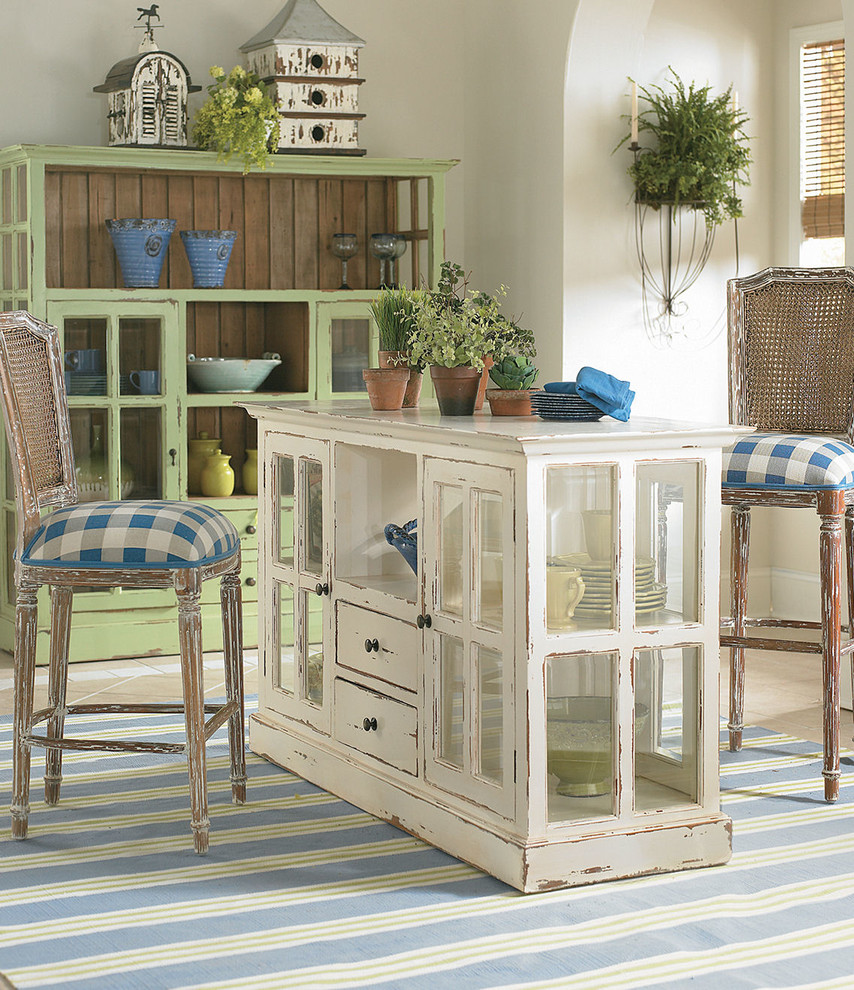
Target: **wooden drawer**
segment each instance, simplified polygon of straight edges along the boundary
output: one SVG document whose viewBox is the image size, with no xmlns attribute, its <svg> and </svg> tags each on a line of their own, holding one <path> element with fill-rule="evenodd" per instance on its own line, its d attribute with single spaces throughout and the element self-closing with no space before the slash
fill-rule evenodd
<svg viewBox="0 0 854 990">
<path fill-rule="evenodd" d="M 339 602 L 337 616 L 337 664 L 414 692 L 417 690 L 417 662 L 420 634 L 414 624 L 344 602 Z"/>
<path fill-rule="evenodd" d="M 418 714 L 417 709 L 355 684 L 336 677 L 334 707 L 334 735 L 341 742 L 386 764 L 413 775 L 417 775 L 417 736 Z"/>
</svg>

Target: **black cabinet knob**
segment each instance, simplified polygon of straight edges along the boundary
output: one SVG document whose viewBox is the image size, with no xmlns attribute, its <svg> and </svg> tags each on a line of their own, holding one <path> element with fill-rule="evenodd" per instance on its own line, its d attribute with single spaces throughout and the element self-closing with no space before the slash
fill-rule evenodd
<svg viewBox="0 0 854 990">
<path fill-rule="evenodd" d="M 168 452 L 171 459 L 172 466 L 176 466 L 177 449 L 171 447 Z"/>
<path fill-rule="evenodd" d="M 245 584 L 250 587 L 254 587 L 256 584 L 256 579 L 253 577 L 247 577 L 245 581 Z"/>
<path fill-rule="evenodd" d="M 432 620 L 429 614 L 419 615 L 416 620 L 416 624 L 419 629 L 427 628 L 431 628 L 432 624 Z"/>
<path fill-rule="evenodd" d="M 376 638 L 372 640 L 367 638 L 365 641 L 365 649 L 367 653 L 375 652 L 379 652 L 379 644 Z"/>
<path fill-rule="evenodd" d="M 246 533 L 250 535 L 254 535 L 256 533 L 257 529 L 255 525 L 248 525 L 246 528 Z"/>
<path fill-rule="evenodd" d="M 366 731 L 376 731 L 378 727 L 377 719 L 374 717 L 369 718 L 365 717 L 363 721 L 363 729 Z"/>
<path fill-rule="evenodd" d="M 329 595 L 329 587 L 328 583 L 318 583 L 315 588 L 315 593 L 319 596 Z"/>
</svg>

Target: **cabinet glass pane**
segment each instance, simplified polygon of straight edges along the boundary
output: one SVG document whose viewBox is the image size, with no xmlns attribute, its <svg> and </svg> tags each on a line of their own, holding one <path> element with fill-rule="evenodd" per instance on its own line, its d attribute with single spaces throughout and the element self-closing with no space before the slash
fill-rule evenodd
<svg viewBox="0 0 854 990">
<path fill-rule="evenodd" d="M 118 323 L 119 337 L 119 359 L 120 391 L 122 395 L 161 394 L 161 355 L 162 321 L 158 318 L 121 318 Z"/>
<path fill-rule="evenodd" d="M 371 323 L 368 318 L 331 319 L 331 357 L 332 365 L 331 380 L 333 392 L 357 392 L 366 390 L 361 371 L 370 366 L 370 341 Z"/>
<path fill-rule="evenodd" d="M 502 498 L 496 493 L 476 491 L 474 495 L 475 515 L 474 519 L 476 552 L 475 557 L 477 597 L 475 619 L 484 625 L 498 630 L 502 629 L 503 591 L 503 568 L 504 554 L 502 524 Z"/>
<path fill-rule="evenodd" d="M 300 464 L 302 496 L 301 502 L 304 515 L 303 525 L 305 534 L 303 567 L 309 573 L 321 575 L 323 567 L 323 476 L 322 466 L 317 460 L 301 459 Z"/>
<path fill-rule="evenodd" d="M 636 705 L 635 714 L 635 810 L 640 811 L 654 811 L 697 801 L 699 785 L 699 691 L 701 651 L 699 645 L 672 648 L 636 651 L 634 667 Z"/>
<path fill-rule="evenodd" d="M 7 233 L 0 236 L 0 273 L 2 273 L 2 282 L 0 285 L 3 289 L 10 290 L 14 288 L 13 281 L 13 258 L 12 251 L 13 239 L 11 233 Z"/>
<path fill-rule="evenodd" d="M 293 566 L 294 560 L 294 538 L 293 515 L 294 493 L 294 462 L 292 457 L 284 455 L 275 455 L 274 460 L 274 470 L 276 481 L 276 499 L 277 503 L 275 517 L 277 522 L 278 534 L 277 540 L 278 548 L 278 562 L 286 565 Z"/>
<path fill-rule="evenodd" d="M 325 599 L 318 596 L 313 592 L 301 591 L 303 607 L 302 614 L 306 620 L 305 639 L 305 663 L 301 666 L 304 672 L 303 695 L 310 702 L 318 706 L 323 704 L 323 665 L 324 659 L 322 639 L 323 604 Z"/>
<path fill-rule="evenodd" d="M 503 709 L 503 659 L 501 654 L 496 650 L 482 646 L 477 646 L 477 657 L 479 688 L 479 776 L 499 784 L 503 783 L 503 760 L 504 738 Z"/>
<path fill-rule="evenodd" d="M 157 499 L 164 497 L 162 465 L 162 412 L 160 408 L 121 409 L 121 462 L 122 498 Z"/>
<path fill-rule="evenodd" d="M 700 466 L 698 462 L 656 462 L 639 464 L 637 470 L 636 515 L 636 563 L 635 576 L 636 624 L 642 626 L 699 621 L 699 543 L 700 531 L 699 510 Z"/>
<path fill-rule="evenodd" d="M 5 482 L 4 487 L 6 500 L 10 501 L 14 501 L 15 497 L 15 487 L 8 444 L 4 444 L 4 472 Z"/>
<path fill-rule="evenodd" d="M 72 408 L 70 412 L 72 443 L 74 451 L 79 500 L 83 502 L 105 500 L 119 496 L 117 491 L 111 491 L 109 458 L 111 445 L 107 425 L 107 414 L 105 410 L 86 408 Z M 125 498 L 131 493 L 129 486 Z"/>
<path fill-rule="evenodd" d="M 546 670 L 547 703 L 546 726 L 548 784 L 548 821 L 555 822 L 609 816 L 615 812 L 615 749 L 616 729 L 613 693 L 618 655 L 614 653 L 550 656 Z"/>
<path fill-rule="evenodd" d="M 274 674 L 275 686 L 293 696 L 295 685 L 294 593 L 292 586 L 283 582 L 275 582 L 275 593 L 278 604 L 277 643 L 273 658 L 277 658 Z"/>
<path fill-rule="evenodd" d="M 616 536 L 617 530 L 616 465 L 600 465 L 578 465 L 548 468 L 546 482 L 546 546 L 547 564 L 546 585 L 547 593 L 546 624 L 549 634 L 582 629 L 608 629 L 616 627 Z"/>
<path fill-rule="evenodd" d="M 438 758 L 444 762 L 458 768 L 462 768 L 464 751 L 464 648 L 463 640 L 442 634 L 439 638 L 440 690 L 440 707 L 438 733 Z"/>
<path fill-rule="evenodd" d="M 107 395 L 107 322 L 105 318 L 82 319 L 68 318 L 63 321 L 64 341 L 65 381 L 68 395 Z"/>
<path fill-rule="evenodd" d="M 442 612 L 462 618 L 463 597 L 463 490 L 458 486 L 438 484 L 439 538 L 439 607 Z"/>
</svg>

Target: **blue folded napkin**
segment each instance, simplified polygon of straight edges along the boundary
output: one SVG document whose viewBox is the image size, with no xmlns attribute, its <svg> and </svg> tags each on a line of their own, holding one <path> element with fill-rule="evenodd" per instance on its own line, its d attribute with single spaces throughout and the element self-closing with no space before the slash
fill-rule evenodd
<svg viewBox="0 0 854 990">
<path fill-rule="evenodd" d="M 628 421 L 631 407 L 635 394 L 630 388 L 630 383 L 616 378 L 606 373 L 591 367 L 586 366 L 580 369 L 575 382 L 557 382 L 549 383 L 544 386 L 545 391 L 566 394 L 577 394 L 603 412 L 620 421 Z"/>
</svg>

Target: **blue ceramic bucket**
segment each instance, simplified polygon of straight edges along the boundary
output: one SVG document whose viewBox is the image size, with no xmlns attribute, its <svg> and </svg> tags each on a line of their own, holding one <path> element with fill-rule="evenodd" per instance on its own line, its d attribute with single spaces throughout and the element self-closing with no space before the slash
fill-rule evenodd
<svg viewBox="0 0 854 990">
<path fill-rule="evenodd" d="M 227 267 L 237 234 L 234 230 L 181 230 L 180 234 L 188 257 L 196 288 L 210 288 L 223 286 Z"/>
<path fill-rule="evenodd" d="M 157 287 L 170 237 L 177 223 L 173 219 L 123 218 L 105 220 L 105 224 L 111 236 L 121 269 L 125 287 Z"/>
</svg>

